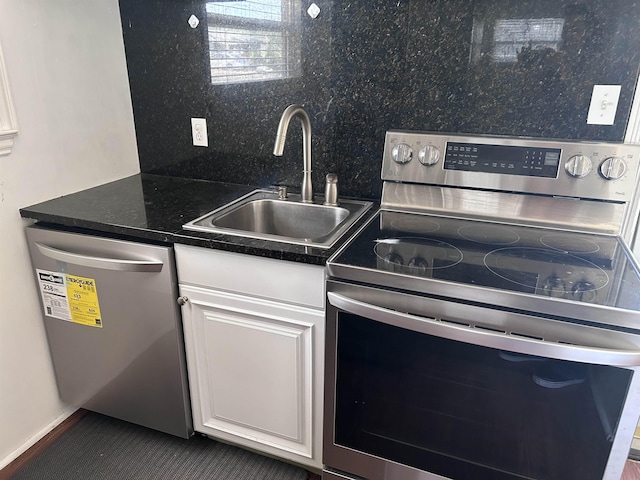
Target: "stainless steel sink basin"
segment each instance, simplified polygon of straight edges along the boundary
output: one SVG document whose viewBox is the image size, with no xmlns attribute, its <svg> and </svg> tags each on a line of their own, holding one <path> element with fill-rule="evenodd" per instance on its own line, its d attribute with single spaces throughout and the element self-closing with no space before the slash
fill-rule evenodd
<svg viewBox="0 0 640 480">
<path fill-rule="evenodd" d="M 326 206 L 321 203 L 301 203 L 299 195 L 291 195 L 285 200 L 279 199 L 276 191 L 257 190 L 245 196 L 205 215 L 187 223 L 182 227 L 188 230 L 225 234 L 327 248 L 333 245 L 347 229 L 371 207 L 372 203 L 354 200 L 341 200 L 339 206 Z"/>
</svg>

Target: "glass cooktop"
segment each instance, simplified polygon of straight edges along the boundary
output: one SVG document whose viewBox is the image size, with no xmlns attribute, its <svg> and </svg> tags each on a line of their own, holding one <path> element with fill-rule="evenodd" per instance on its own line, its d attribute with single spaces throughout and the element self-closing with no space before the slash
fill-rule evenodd
<svg viewBox="0 0 640 480">
<path fill-rule="evenodd" d="M 515 308 L 522 308 L 558 315 L 574 316 L 587 307 L 599 306 L 634 311 L 640 310 L 640 278 L 636 265 L 619 239 L 614 236 L 570 232 L 533 227 L 497 224 L 479 221 L 381 210 L 346 246 L 329 260 L 328 267 L 330 276 L 385 287 L 398 288 Z M 594 316 L 592 307 L 586 319 Z"/>
</svg>

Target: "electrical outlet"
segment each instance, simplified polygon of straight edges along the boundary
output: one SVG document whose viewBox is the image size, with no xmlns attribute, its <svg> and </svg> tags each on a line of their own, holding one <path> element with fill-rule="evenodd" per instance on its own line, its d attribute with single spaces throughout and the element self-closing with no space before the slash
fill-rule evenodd
<svg viewBox="0 0 640 480">
<path fill-rule="evenodd" d="M 206 120 L 205 118 L 191 118 L 191 125 L 193 145 L 198 146 L 208 147 L 208 138 Z"/>
<path fill-rule="evenodd" d="M 621 85 L 594 85 L 592 96 L 587 118 L 587 124 L 606 125 L 613 125 L 614 121 L 621 89 Z"/>
</svg>

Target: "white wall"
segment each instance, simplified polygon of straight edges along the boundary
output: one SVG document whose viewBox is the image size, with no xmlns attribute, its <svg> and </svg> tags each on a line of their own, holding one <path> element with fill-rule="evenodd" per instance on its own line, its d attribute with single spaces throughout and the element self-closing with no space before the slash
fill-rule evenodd
<svg viewBox="0 0 640 480">
<path fill-rule="evenodd" d="M 133 119 L 117 0 L 0 0 L 0 37 L 19 127 L 13 150 L 9 156 L 0 157 L 0 469 L 11 461 L 73 410 L 59 402 L 49 357 L 34 281 L 22 229 L 28 223 L 19 217 L 19 208 L 130 175 L 139 171 Z"/>
</svg>

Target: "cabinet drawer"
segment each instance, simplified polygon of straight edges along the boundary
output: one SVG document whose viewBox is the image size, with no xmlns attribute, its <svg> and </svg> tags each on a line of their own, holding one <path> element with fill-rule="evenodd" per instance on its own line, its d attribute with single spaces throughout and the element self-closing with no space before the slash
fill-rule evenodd
<svg viewBox="0 0 640 480">
<path fill-rule="evenodd" d="M 324 309 L 325 299 L 325 267 L 285 261 L 182 245 L 175 245 L 179 284 L 186 284 L 251 295 L 258 297 L 316 308 Z"/>
</svg>

